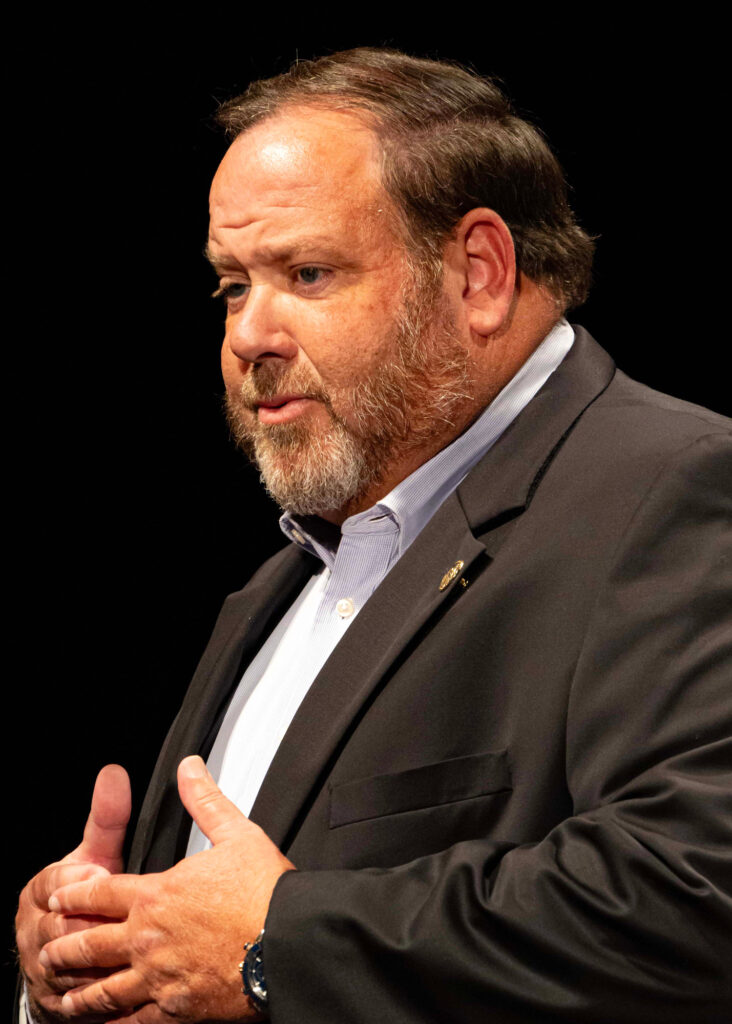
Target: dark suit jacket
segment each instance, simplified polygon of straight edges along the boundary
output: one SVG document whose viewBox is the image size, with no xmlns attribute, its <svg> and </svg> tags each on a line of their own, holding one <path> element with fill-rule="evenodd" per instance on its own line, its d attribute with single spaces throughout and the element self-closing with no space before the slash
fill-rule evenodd
<svg viewBox="0 0 732 1024">
<path fill-rule="evenodd" d="M 627 378 L 580 328 L 574 349 L 542 390 L 442 507 L 367 603 L 311 687 L 271 766 L 251 815 L 300 868 L 279 881 L 268 913 L 265 954 L 273 1021 L 297 1024 L 414 1021 L 702 1023 L 732 1018 L 732 745 L 729 612 L 732 455 L 729 420 L 646 389 Z M 175 767 L 184 754 L 207 751 L 241 671 L 316 565 L 291 546 L 269 561 L 242 592 L 229 597 L 159 761 L 140 820 L 130 870 L 161 870 L 181 855 L 188 827 L 175 792 Z M 462 576 L 440 591 L 442 575 L 461 559 Z"/>
</svg>

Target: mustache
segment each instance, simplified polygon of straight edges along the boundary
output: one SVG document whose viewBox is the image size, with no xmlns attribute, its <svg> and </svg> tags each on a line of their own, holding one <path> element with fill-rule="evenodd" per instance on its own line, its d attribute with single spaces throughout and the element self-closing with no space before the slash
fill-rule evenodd
<svg viewBox="0 0 732 1024">
<path fill-rule="evenodd" d="M 303 397 L 320 401 L 330 409 L 331 405 L 330 395 L 313 375 L 303 368 L 281 370 L 267 364 L 254 367 L 242 383 L 239 393 L 236 397 L 238 401 L 251 411 L 255 410 L 259 402 L 271 400 L 279 395 L 296 394 Z"/>
</svg>

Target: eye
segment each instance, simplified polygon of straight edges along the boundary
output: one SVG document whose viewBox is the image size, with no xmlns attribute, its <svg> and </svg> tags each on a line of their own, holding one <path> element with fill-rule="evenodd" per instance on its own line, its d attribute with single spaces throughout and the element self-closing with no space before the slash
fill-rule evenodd
<svg viewBox="0 0 732 1024">
<path fill-rule="evenodd" d="M 305 266 L 296 269 L 296 274 L 298 281 L 304 285 L 310 287 L 323 284 L 332 271 L 316 266 Z"/>
<path fill-rule="evenodd" d="M 214 292 L 212 297 L 217 298 L 223 298 L 228 310 L 247 297 L 250 287 L 250 283 L 242 282 L 232 282 L 225 284 L 221 284 L 219 288 Z"/>
</svg>

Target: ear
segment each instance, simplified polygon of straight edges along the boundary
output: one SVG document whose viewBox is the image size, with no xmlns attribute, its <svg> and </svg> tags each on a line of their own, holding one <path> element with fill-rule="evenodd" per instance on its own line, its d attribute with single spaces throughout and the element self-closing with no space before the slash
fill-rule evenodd
<svg viewBox="0 0 732 1024">
<path fill-rule="evenodd" d="M 512 236 L 503 219 L 493 210 L 486 208 L 476 208 L 465 215 L 458 226 L 457 241 L 458 258 L 462 265 L 464 287 L 462 296 L 468 324 L 474 333 L 482 337 L 488 337 L 501 329 L 508 319 L 512 306 L 516 281 L 516 263 Z"/>
</svg>

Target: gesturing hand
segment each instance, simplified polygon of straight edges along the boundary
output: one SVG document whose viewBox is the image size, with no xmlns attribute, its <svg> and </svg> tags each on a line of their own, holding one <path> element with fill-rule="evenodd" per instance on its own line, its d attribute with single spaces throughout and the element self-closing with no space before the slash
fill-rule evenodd
<svg viewBox="0 0 732 1024">
<path fill-rule="evenodd" d="M 107 765 L 98 775 L 93 793 L 90 812 L 81 844 L 61 861 L 48 866 L 33 878 L 21 893 L 16 921 L 16 935 L 21 967 L 26 978 L 32 1011 L 36 1017 L 45 1020 L 66 1019 L 61 1009 L 62 994 L 68 989 L 98 977 L 99 971 L 53 972 L 39 964 L 39 954 L 43 945 L 51 939 L 96 924 L 98 919 L 85 916 L 67 917 L 49 911 L 48 899 L 59 886 L 97 876 L 105 876 L 123 870 L 122 854 L 125 832 L 131 805 L 129 779 L 124 769 L 117 765 Z"/>
<path fill-rule="evenodd" d="M 50 904 L 62 913 L 100 915 L 123 920 L 53 940 L 46 945 L 41 959 L 55 970 L 84 969 L 92 965 L 118 968 L 118 972 L 63 997 L 63 1011 L 73 1018 L 94 1012 L 132 1018 L 139 1024 L 157 1024 L 174 1018 L 176 1022 L 225 1021 L 258 1017 L 242 991 L 237 967 L 244 942 L 253 939 L 262 929 L 276 880 L 286 871 L 294 868 L 259 827 L 250 822 L 219 790 L 199 757 L 188 757 L 179 766 L 178 783 L 182 802 L 214 847 L 182 861 L 163 873 L 139 876 L 96 877 L 58 889 Z"/>
</svg>

